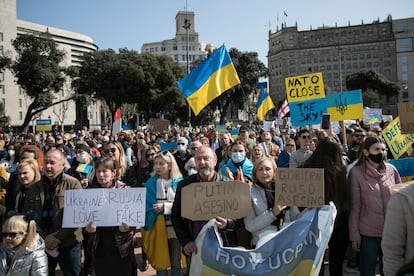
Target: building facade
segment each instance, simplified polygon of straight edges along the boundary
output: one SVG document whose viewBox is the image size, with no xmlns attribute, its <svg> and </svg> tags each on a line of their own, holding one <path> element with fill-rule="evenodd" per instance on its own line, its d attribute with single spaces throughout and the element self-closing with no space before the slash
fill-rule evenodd
<svg viewBox="0 0 414 276">
<path fill-rule="evenodd" d="M 80 65 L 82 55 L 87 52 L 96 51 L 98 48 L 90 37 L 81 34 L 21 20 L 16 18 L 16 0 L 0 0 L 0 54 L 10 56 L 13 60 L 17 57 L 11 42 L 20 34 L 31 34 L 48 33 L 55 42 L 58 49 L 62 50 L 65 54 L 64 58 L 60 65 L 63 67 L 76 66 Z M 32 120 L 31 126 L 35 124 L 36 119 L 51 119 L 54 124 L 60 127 L 64 127 L 84 125 L 101 125 L 101 119 L 99 103 L 87 107 L 73 101 L 68 101 L 51 107 Z M 25 115 L 31 100 L 16 83 L 13 75 L 9 70 L 5 70 L 0 76 L 0 100 L 5 104 L 5 115 L 9 117 L 11 126 L 18 127 L 23 123 Z M 65 83 L 61 92 L 55 94 L 57 101 L 66 98 L 73 92 L 69 78 Z"/>
<path fill-rule="evenodd" d="M 409 92 L 410 83 L 408 66 L 404 67 L 413 57 L 413 24 L 405 21 L 399 24 L 400 28 L 406 30 L 400 33 L 401 38 L 397 38 L 396 25 L 400 21 L 395 21 L 389 16 L 384 22 L 376 21 L 370 24 L 340 27 L 321 27 L 315 30 L 298 31 L 296 27 L 287 27 L 282 25 L 282 28 L 274 33 L 269 32 L 269 45 L 268 60 L 270 93 L 275 102 L 282 100 L 286 97 L 284 78 L 291 76 L 300 75 L 322 71 L 326 93 L 332 93 L 346 91 L 345 78 L 349 75 L 361 71 L 372 70 L 384 76 L 389 80 L 407 86 L 407 92 L 399 94 L 400 99 L 393 97 L 388 101 L 381 97 L 383 114 L 396 114 L 396 101 L 401 100 L 413 100 L 414 92 Z M 406 73 L 403 78 L 402 73 Z M 407 30 L 411 29 L 411 33 Z"/>
<path fill-rule="evenodd" d="M 146 43 L 142 45 L 141 50 L 142 53 L 150 53 L 156 55 L 167 55 L 176 61 L 189 72 L 194 68 L 191 68 L 191 63 L 197 60 L 202 60 L 207 57 L 207 54 L 212 52 L 218 47 L 211 44 L 199 42 L 199 34 L 195 30 L 194 12 L 190 11 L 179 11 L 175 17 L 176 23 L 176 33 L 174 38 L 168 40 L 164 40 L 156 42 Z"/>
</svg>

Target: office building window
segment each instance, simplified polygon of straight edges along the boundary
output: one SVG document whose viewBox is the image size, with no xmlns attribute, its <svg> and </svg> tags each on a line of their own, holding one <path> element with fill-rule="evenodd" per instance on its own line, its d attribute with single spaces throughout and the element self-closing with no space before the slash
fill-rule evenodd
<svg viewBox="0 0 414 276">
<path fill-rule="evenodd" d="M 403 64 L 407 64 L 408 60 L 408 57 L 406 56 L 402 56 L 401 59 L 401 63 Z"/>
<path fill-rule="evenodd" d="M 3 34 L 4 33 L 0 32 L 0 42 L 4 41 L 3 40 Z"/>
<path fill-rule="evenodd" d="M 4 73 L 2 73 L 4 72 L 0 73 L 0 81 L 4 81 Z"/>
<path fill-rule="evenodd" d="M 405 52 L 412 51 L 413 49 L 412 43 L 412 39 L 410 38 L 405 38 L 403 39 L 399 39 L 399 49 L 397 49 L 401 52 Z"/>
<path fill-rule="evenodd" d="M 0 94 L 4 94 L 3 95 L 5 94 L 5 89 L 3 85 L 0 85 Z"/>
<path fill-rule="evenodd" d="M 402 73 L 401 77 L 402 81 L 408 81 L 408 73 Z"/>
<path fill-rule="evenodd" d="M 19 120 L 23 120 L 23 113 L 21 112 L 19 112 Z"/>
<path fill-rule="evenodd" d="M 4 54 L 4 50 L 3 46 L 0 46 L 0 56 L 3 56 Z"/>
<path fill-rule="evenodd" d="M 19 103 L 19 107 L 22 107 L 23 106 L 22 101 L 22 99 L 19 99 L 18 102 Z"/>
</svg>

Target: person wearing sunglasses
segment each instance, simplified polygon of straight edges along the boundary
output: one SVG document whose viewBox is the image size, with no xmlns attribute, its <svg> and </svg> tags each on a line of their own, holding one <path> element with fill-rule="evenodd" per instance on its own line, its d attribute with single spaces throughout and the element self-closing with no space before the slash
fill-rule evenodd
<svg viewBox="0 0 414 276">
<path fill-rule="evenodd" d="M 286 141 L 286 142 L 284 145 L 284 150 L 282 150 L 280 154 L 276 163 L 278 168 L 289 168 L 289 164 L 291 155 L 296 149 L 296 144 L 294 139 L 290 138 L 289 137 Z"/>
<path fill-rule="evenodd" d="M 122 144 L 116 141 L 112 141 L 107 144 L 104 149 L 104 154 L 106 157 L 110 157 L 115 163 L 116 167 L 116 179 L 125 182 L 126 173 L 128 168 L 124 150 Z"/>
<path fill-rule="evenodd" d="M 312 155 L 312 151 L 309 148 L 312 139 L 311 134 L 309 130 L 304 128 L 300 130 L 297 134 L 299 145 L 299 149 L 298 149 L 291 154 L 289 162 L 289 167 L 292 168 L 297 168 L 302 167 L 307 159 Z"/>
<path fill-rule="evenodd" d="M 143 247 L 150 264 L 157 268 L 157 275 L 168 275 L 167 270 L 169 268 L 160 264 L 160 260 L 170 259 L 171 268 L 171 276 L 182 276 L 181 259 L 181 249 L 171 222 L 171 211 L 174 200 L 178 182 L 182 180 L 182 175 L 174 157 L 171 153 L 166 151 L 156 153 L 154 161 L 154 169 L 149 180 L 144 184 L 147 189 L 146 208 L 146 218 L 144 230 L 142 232 Z M 155 235 L 154 233 L 161 233 L 159 227 L 166 228 L 166 236 Z"/>
<path fill-rule="evenodd" d="M 348 145 L 348 150 L 347 155 L 349 159 L 349 162 L 352 163 L 357 160 L 359 151 L 361 146 L 366 139 L 367 135 L 367 133 L 364 129 L 360 128 L 356 128 L 353 133 L 352 136 L 352 143 Z"/>
<path fill-rule="evenodd" d="M 188 146 L 188 140 L 184 137 L 179 137 L 176 142 L 177 146 L 176 145 L 177 150 L 173 153 L 173 155 L 181 173 L 184 177 L 188 176 L 188 172 L 185 169 L 185 165 L 192 156 L 190 152 L 187 148 Z"/>
<path fill-rule="evenodd" d="M 36 215 L 33 211 L 24 216 L 25 215 L 13 215 L 17 212 L 12 212 L 8 214 L 8 218 L 5 222 L 2 229 L 2 242 L 0 246 L 0 275 L 36 275 L 40 276 L 44 275 L 48 275 L 48 260 L 45 251 L 45 244 L 42 238 L 37 233 L 36 223 L 34 219 Z"/>
</svg>

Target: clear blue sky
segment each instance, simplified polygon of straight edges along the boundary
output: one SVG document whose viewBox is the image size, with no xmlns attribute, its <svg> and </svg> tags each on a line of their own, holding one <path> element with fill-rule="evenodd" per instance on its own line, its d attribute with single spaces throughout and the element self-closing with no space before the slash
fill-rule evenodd
<svg viewBox="0 0 414 276">
<path fill-rule="evenodd" d="M 188 10 L 195 12 L 195 28 L 199 35 L 200 42 L 211 43 L 219 46 L 224 42 L 228 48 L 234 47 L 242 51 L 251 51 L 258 52 L 260 60 L 267 65 L 268 38 L 269 22 L 272 32 L 276 31 L 277 19 L 281 23 L 286 22 L 287 26 L 292 26 L 297 22 L 299 30 L 309 30 L 311 25 L 314 30 L 322 25 L 329 26 L 346 26 L 349 20 L 352 25 L 363 23 L 369 23 L 379 18 L 382 22 L 390 13 L 394 19 L 414 17 L 414 0 L 350 0 L 346 1 L 318 0 L 293 0 L 289 1 L 263 0 L 188 0 Z M 28 21 L 80 33 L 91 37 L 101 50 L 110 48 L 117 50 L 124 47 L 140 51 L 143 43 L 170 39 L 175 36 L 175 16 L 179 10 L 184 10 L 186 0 L 43 0 L 17 0 L 17 18 Z"/>
</svg>

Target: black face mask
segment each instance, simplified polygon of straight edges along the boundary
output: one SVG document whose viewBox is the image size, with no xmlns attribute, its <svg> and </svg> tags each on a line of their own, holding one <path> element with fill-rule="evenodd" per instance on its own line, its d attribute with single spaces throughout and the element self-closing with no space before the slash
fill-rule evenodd
<svg viewBox="0 0 414 276">
<path fill-rule="evenodd" d="M 368 156 L 370 160 L 371 160 L 375 163 L 379 164 L 383 161 L 385 160 L 385 155 L 383 153 L 379 153 L 374 155 L 373 154 L 369 154 Z"/>
</svg>

